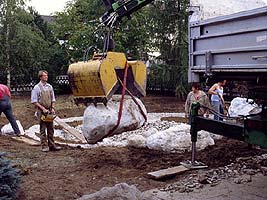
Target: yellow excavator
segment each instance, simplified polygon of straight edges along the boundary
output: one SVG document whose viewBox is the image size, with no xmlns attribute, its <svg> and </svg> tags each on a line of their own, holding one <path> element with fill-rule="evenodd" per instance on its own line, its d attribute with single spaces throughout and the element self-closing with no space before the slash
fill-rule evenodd
<svg viewBox="0 0 267 200">
<path fill-rule="evenodd" d="M 131 95 L 141 97 L 146 95 L 146 64 L 142 61 L 128 61 L 124 53 L 114 52 L 112 51 L 114 44 L 112 39 L 110 33 L 114 26 L 125 16 L 129 17 L 133 12 L 152 2 L 152 0 L 121 0 L 117 1 L 109 0 L 103 0 L 108 11 L 101 17 L 101 25 L 103 25 L 107 31 L 104 42 L 104 52 L 101 54 L 95 53 L 91 60 L 84 59 L 84 61 L 74 63 L 69 66 L 68 72 L 69 80 L 76 104 L 82 103 L 86 105 L 93 103 L 96 105 L 100 102 L 106 105 L 109 99 L 115 94 L 121 94 L 124 90 Z M 88 54 L 89 49 L 86 53 Z"/>
</svg>

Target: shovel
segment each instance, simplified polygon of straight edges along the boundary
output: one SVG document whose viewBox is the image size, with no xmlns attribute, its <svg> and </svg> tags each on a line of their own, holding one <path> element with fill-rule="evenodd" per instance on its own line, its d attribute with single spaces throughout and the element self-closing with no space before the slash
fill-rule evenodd
<svg viewBox="0 0 267 200">
<path fill-rule="evenodd" d="M 223 108 L 226 110 L 228 118 L 229 117 L 230 117 L 228 110 L 228 108 L 225 104 L 220 94 L 217 92 L 217 96 L 218 95 L 220 99 L 223 104 Z"/>
</svg>

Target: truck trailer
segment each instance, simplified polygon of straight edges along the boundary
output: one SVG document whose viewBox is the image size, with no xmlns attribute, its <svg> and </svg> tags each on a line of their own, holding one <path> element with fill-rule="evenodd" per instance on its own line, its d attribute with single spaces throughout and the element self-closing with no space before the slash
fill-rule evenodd
<svg viewBox="0 0 267 200">
<path fill-rule="evenodd" d="M 247 11 L 241 12 L 233 14 L 200 21 L 194 21 L 189 23 L 189 32 L 188 36 L 189 46 L 189 57 L 188 80 L 190 82 L 205 82 L 209 85 L 213 83 L 216 78 L 221 78 L 229 80 L 229 91 L 231 97 L 236 92 L 243 96 L 249 95 L 253 98 L 257 98 L 259 99 L 266 98 L 267 88 L 267 7 L 263 7 Z M 243 83 L 243 88 L 239 85 Z M 238 87 L 243 89 L 238 91 Z"/>
</svg>

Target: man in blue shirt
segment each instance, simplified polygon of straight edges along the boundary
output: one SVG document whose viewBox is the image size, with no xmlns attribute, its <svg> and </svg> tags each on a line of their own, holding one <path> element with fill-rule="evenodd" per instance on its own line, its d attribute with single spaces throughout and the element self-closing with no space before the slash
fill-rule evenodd
<svg viewBox="0 0 267 200">
<path fill-rule="evenodd" d="M 53 87 L 48 82 L 47 84 L 48 76 L 48 72 L 44 70 L 40 70 L 38 74 L 40 81 L 37 85 L 35 85 L 31 93 L 31 103 L 34 104 L 37 109 L 37 116 L 39 120 L 40 126 L 40 138 L 42 150 L 44 152 L 53 151 L 57 151 L 61 149 L 61 148 L 56 146 L 53 138 L 54 134 L 54 130 L 53 121 L 47 121 L 44 116 L 48 115 L 49 114 L 55 114 L 55 101 L 56 103 Z M 46 131 L 47 129 L 47 133 L 46 135 Z"/>
</svg>

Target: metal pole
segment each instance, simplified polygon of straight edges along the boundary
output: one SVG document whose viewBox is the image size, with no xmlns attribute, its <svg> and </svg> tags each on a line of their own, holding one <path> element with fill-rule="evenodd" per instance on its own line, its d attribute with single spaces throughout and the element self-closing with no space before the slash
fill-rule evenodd
<svg viewBox="0 0 267 200">
<path fill-rule="evenodd" d="M 192 142 L 192 151 L 191 160 L 191 164 L 194 165 L 195 164 L 196 156 L 196 142 Z"/>
<path fill-rule="evenodd" d="M 195 103 L 197 104 L 192 104 L 190 113 L 191 117 L 191 127 L 190 131 L 191 137 L 192 147 L 191 164 L 193 165 L 195 164 L 196 156 L 196 150 L 197 134 L 197 127 L 196 123 L 195 118 L 198 114 L 198 111 L 200 107 L 199 103 Z"/>
</svg>

